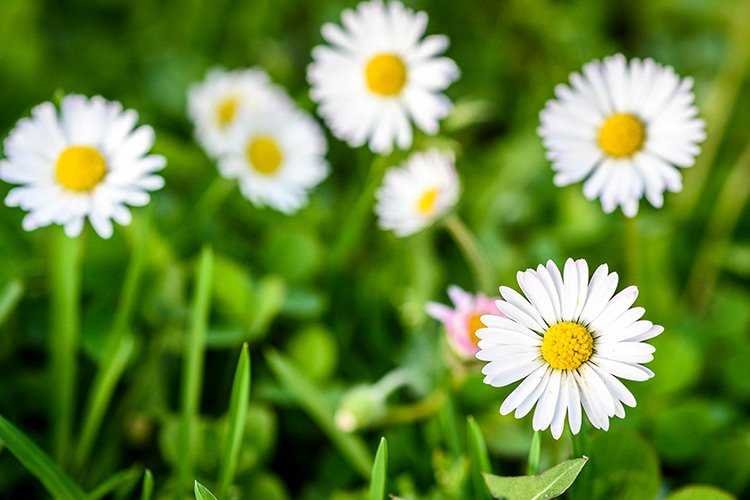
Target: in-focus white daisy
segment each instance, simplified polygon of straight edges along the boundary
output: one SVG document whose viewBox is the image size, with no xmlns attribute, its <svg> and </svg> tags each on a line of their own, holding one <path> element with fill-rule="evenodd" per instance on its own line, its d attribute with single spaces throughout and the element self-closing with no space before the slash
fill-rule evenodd
<svg viewBox="0 0 750 500">
<path fill-rule="evenodd" d="M 259 69 L 246 69 L 227 71 L 220 68 L 209 71 L 204 81 L 192 86 L 188 94 L 188 112 L 194 124 L 197 139 L 208 154 L 215 157 L 226 150 L 233 126 L 246 111 L 256 111 L 260 109 L 277 109 L 281 107 L 291 107 L 291 101 L 283 90 L 271 82 L 267 74 Z"/>
<path fill-rule="evenodd" d="M 329 22 L 322 27 L 322 35 L 331 46 L 318 46 L 313 51 L 313 61 L 308 69 L 308 80 L 312 87 L 311 92 L 312 98 L 319 103 L 319 112 L 335 135 L 353 147 L 368 143 L 372 151 L 382 153 L 390 151 L 394 144 L 403 149 L 410 147 L 412 140 L 411 120 L 420 129 L 429 134 L 437 133 L 439 120 L 447 115 L 452 103 L 442 93 L 459 75 L 459 71 L 452 59 L 438 56 L 448 48 L 448 38 L 443 35 L 431 35 L 423 38 L 428 20 L 426 12 L 415 12 L 396 0 L 386 4 L 379 0 L 360 3 L 354 10 L 348 9 L 341 14 L 343 27 Z"/>
<path fill-rule="evenodd" d="M 125 226 L 132 220 L 128 206 L 144 206 L 150 201 L 149 192 L 163 188 L 163 178 L 154 174 L 163 168 L 167 162 L 163 156 L 148 154 L 154 142 L 154 132 L 150 126 L 143 125 L 136 128 L 138 114 L 133 110 L 123 110 L 121 103 L 108 101 L 98 96 L 90 98 L 79 95 L 68 95 L 63 98 L 59 112 L 51 102 L 42 103 L 32 109 L 31 116 L 20 120 L 4 142 L 5 159 L 0 164 L 0 179 L 19 186 L 12 189 L 4 201 L 8 206 L 19 207 L 28 212 L 23 221 L 24 230 L 31 230 L 52 224 L 62 225 L 67 235 L 73 238 L 79 234 L 87 217 L 100 237 L 109 238 L 113 232 L 112 220 Z"/>
<path fill-rule="evenodd" d="M 569 85 L 560 84 L 555 89 L 556 99 L 548 101 L 542 113 L 539 132 L 547 149 L 547 156 L 556 172 L 554 179 L 555 185 L 564 186 L 586 179 L 583 192 L 588 199 L 599 198 L 604 211 L 610 214 L 618 205 L 626 215 L 632 217 L 637 213 L 640 199 L 644 196 L 656 208 L 663 206 L 663 191 L 678 192 L 682 189 L 682 177 L 678 168 L 691 167 L 700 151 L 698 144 L 705 139 L 705 127 L 694 104 L 693 79 L 681 79 L 671 67 L 661 65 L 650 59 L 633 59 L 628 62 L 623 55 L 619 54 L 584 65 L 582 73 L 572 73 Z"/>
<path fill-rule="evenodd" d="M 404 166 L 391 168 L 386 174 L 382 185 L 376 194 L 377 202 L 375 209 L 381 229 L 391 230 L 398 236 L 405 236 L 415 233 L 430 224 L 449 210 L 455 205 L 459 192 L 459 181 L 454 165 L 453 154 L 433 150 L 412 154 L 407 160 Z"/>
<path fill-rule="evenodd" d="M 645 309 L 632 306 L 639 292 L 635 286 L 629 286 L 615 295 L 618 279 L 617 273 L 610 273 L 606 264 L 599 266 L 589 280 L 587 261 L 567 259 L 562 275 L 553 261 L 516 274 L 523 295 L 508 287 L 500 287 L 501 300 L 496 301 L 497 308 L 506 316 L 485 315 L 480 319 L 487 327 L 478 331 L 480 350 L 475 357 L 488 363 L 482 369 L 487 384 L 499 387 L 523 380 L 501 404 L 500 411 L 504 415 L 514 411 L 517 418 L 522 418 L 534 408 L 533 428 L 540 431 L 549 428 L 556 439 L 562 435 L 566 415 L 573 435 L 580 431 L 582 408 L 594 428 L 608 430 L 611 416 L 625 417 L 624 405 L 635 407 L 636 399 L 619 379 L 643 381 L 653 377 L 653 372 L 641 364 L 652 361 L 655 348 L 645 341 L 662 333 L 664 328 L 642 319 Z"/>
<path fill-rule="evenodd" d="M 227 151 L 219 157 L 218 166 L 220 174 L 226 178 L 238 180 L 241 193 L 253 203 L 260 206 L 268 205 L 284 213 L 293 213 L 307 203 L 309 190 L 319 184 L 327 176 L 329 169 L 325 156 L 327 149 L 325 137 L 319 125 L 312 117 L 300 110 L 280 108 L 275 110 L 248 111 L 242 116 L 229 141 Z"/>
</svg>

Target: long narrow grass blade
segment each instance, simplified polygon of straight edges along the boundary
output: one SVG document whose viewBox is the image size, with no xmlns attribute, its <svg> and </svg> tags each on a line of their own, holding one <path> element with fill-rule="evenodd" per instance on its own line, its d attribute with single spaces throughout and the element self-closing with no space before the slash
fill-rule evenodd
<svg viewBox="0 0 750 500">
<path fill-rule="evenodd" d="M 194 483 L 194 492 L 196 500 L 218 500 L 216 496 L 207 488 L 196 480 Z"/>
<path fill-rule="evenodd" d="M 227 430 L 223 450 L 224 450 L 218 490 L 219 497 L 224 497 L 234 477 L 239 453 L 245 427 L 249 399 L 250 381 L 250 360 L 247 344 L 244 344 L 241 351 L 234 378 L 227 421 Z"/>
<path fill-rule="evenodd" d="M 10 452 L 20 461 L 23 466 L 43 484 L 53 498 L 65 500 L 79 500 L 85 498 L 85 494 L 36 444 L 6 419 L 0 416 L 0 438 Z"/>
<path fill-rule="evenodd" d="M 386 439 L 382 437 L 376 454 L 374 464 L 372 469 L 370 486 L 369 491 L 369 500 L 383 500 L 385 496 L 387 477 L 388 451 L 388 447 Z"/>
<path fill-rule="evenodd" d="M 200 257 L 192 307 L 190 329 L 185 338 L 184 347 L 182 393 L 182 417 L 180 429 L 179 448 L 180 452 L 179 471 L 180 488 L 187 488 L 192 478 L 192 474 L 194 455 L 191 445 L 191 437 L 194 432 L 194 427 L 198 414 L 202 380 L 206 333 L 210 304 L 213 275 L 213 251 L 205 246 Z"/>
<path fill-rule="evenodd" d="M 98 486 L 88 495 L 87 500 L 98 500 L 112 493 L 117 493 L 121 496 L 126 495 L 134 488 L 141 475 L 141 468 L 131 468 L 117 473 L 103 482 Z"/>
<path fill-rule="evenodd" d="M 294 365 L 278 352 L 270 351 L 265 355 L 269 365 L 279 381 L 292 395 L 298 403 L 322 429 L 329 437 L 351 464 L 364 478 L 369 479 L 373 460 L 363 442 L 355 436 L 343 432 L 335 424 L 331 410 L 317 387 L 302 374 Z"/>
<path fill-rule="evenodd" d="M 141 490 L 141 500 L 151 500 L 153 493 L 154 486 L 154 482 L 153 475 L 149 469 L 146 469 L 144 473 L 142 485 Z"/>
<path fill-rule="evenodd" d="M 541 433 L 538 431 L 534 431 L 531 443 L 528 457 L 527 470 L 527 475 L 534 475 L 538 473 L 539 469 L 541 450 Z"/>
<path fill-rule="evenodd" d="M 7 284 L 0 293 L 0 327 L 13 311 L 23 295 L 24 289 L 23 283 L 18 280 L 13 280 Z"/>
<path fill-rule="evenodd" d="M 470 460 L 471 470 L 471 478 L 473 490 L 475 497 L 481 499 L 486 499 L 491 498 L 482 474 L 491 473 L 491 468 L 489 458 L 485 441 L 480 429 L 472 415 L 467 418 L 467 446 Z"/>
</svg>

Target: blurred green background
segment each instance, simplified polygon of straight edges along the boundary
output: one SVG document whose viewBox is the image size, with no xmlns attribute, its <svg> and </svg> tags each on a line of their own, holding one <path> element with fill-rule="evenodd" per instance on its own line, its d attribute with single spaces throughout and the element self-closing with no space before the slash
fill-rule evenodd
<svg viewBox="0 0 750 500">
<path fill-rule="evenodd" d="M 194 142 L 185 109 L 186 89 L 211 67 L 261 66 L 306 109 L 313 112 L 304 73 L 324 21 L 338 21 L 341 10 L 355 2 L 323 0 L 3 0 L 0 4 L 0 127 L 3 137 L 31 107 L 60 91 L 102 95 L 135 109 L 157 132 L 156 151 L 167 156 L 166 187 L 108 242 L 87 230 L 83 238 L 82 317 L 75 425 L 77 434 L 91 381 L 102 358 L 132 249 L 146 248 L 130 336 L 133 342 L 89 460 L 67 470 L 88 490 L 119 470 L 141 465 L 153 470 L 159 498 L 175 492 L 182 356 L 197 258 L 203 244 L 212 245 L 216 261 L 198 431 L 194 434 L 195 477 L 208 485 L 215 478 L 233 374 L 242 341 L 249 342 L 252 361 L 251 401 L 233 496 L 248 499 L 359 499 L 366 483 L 268 365 L 273 348 L 293 363 L 332 409 L 354 385 L 374 383 L 394 368 L 406 367 L 412 382 L 389 398 L 384 420 L 358 433 L 372 451 L 383 434 L 390 444 L 389 491 L 405 498 L 472 498 L 466 463 L 465 415 L 475 415 L 487 440 L 495 474 L 522 474 L 531 436 L 531 423 L 496 414 L 506 392 L 482 386 L 477 367 L 458 368 L 447 361 L 440 327 L 423 313 L 426 300 L 446 301 L 444 289 L 451 282 L 476 291 L 470 270 L 449 234 L 439 226 L 403 240 L 377 229 L 370 207 L 365 205 L 362 230 L 342 243 L 342 226 L 367 184 L 372 153 L 351 149 L 329 137 L 332 174 L 314 193 L 309 206 L 293 217 L 251 206 L 230 183 L 218 181 L 215 167 Z M 741 498 L 750 496 L 750 334 L 750 213 L 745 207 L 750 188 L 749 110 L 750 1 L 661 0 L 622 2 L 529 0 L 464 2 L 407 1 L 408 6 L 429 12 L 428 33 L 446 33 L 463 76 L 447 92 L 458 105 L 436 138 L 417 137 L 415 149 L 436 142 L 454 149 L 464 191 L 458 209 L 494 270 L 490 282 L 515 286 L 515 271 L 552 259 L 560 265 L 567 256 L 586 257 L 591 267 L 606 262 L 621 274 L 621 285 L 638 284 L 648 319 L 666 326 L 656 341 L 655 380 L 631 385 L 640 403 L 608 433 L 590 432 L 587 453 L 593 458 L 570 495 L 579 498 L 654 498 L 690 483 L 713 484 Z M 630 57 L 652 57 L 695 79 L 696 95 L 710 135 L 697 165 L 685 175 L 685 192 L 667 195 L 663 211 L 645 205 L 632 225 L 583 198 L 580 185 L 557 189 L 536 130 L 539 112 L 555 87 L 586 62 L 620 51 Z M 0 213 L 0 288 L 13 299 L 0 308 L 0 413 L 51 451 L 50 393 L 55 387 L 48 375 L 50 230 L 23 233 L 20 209 L 1 208 Z M 7 451 L 0 451 L 0 498 L 44 498 L 46 493 Z M 542 445 L 542 469 L 570 456 L 569 438 L 554 442 L 546 433 Z"/>
</svg>

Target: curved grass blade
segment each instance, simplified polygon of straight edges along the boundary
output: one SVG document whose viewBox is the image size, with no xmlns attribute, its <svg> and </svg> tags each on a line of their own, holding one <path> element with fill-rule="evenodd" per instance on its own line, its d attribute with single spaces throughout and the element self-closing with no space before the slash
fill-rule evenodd
<svg viewBox="0 0 750 500">
<path fill-rule="evenodd" d="M 194 481 L 194 492 L 196 500 L 218 500 L 216 496 L 207 488 L 197 481 Z"/>
<path fill-rule="evenodd" d="M 154 484 L 153 475 L 149 469 L 146 469 L 144 473 L 141 491 L 141 500 L 151 500 L 153 494 Z"/>
<path fill-rule="evenodd" d="M 343 432 L 335 424 L 331 410 L 317 387 L 304 376 L 294 365 L 278 352 L 271 351 L 266 353 L 267 362 L 281 384 L 288 390 L 298 403 L 322 429 L 334 443 L 351 464 L 365 479 L 369 479 L 373 460 L 363 442 L 355 436 Z"/>
<path fill-rule="evenodd" d="M 116 491 L 120 496 L 127 495 L 135 486 L 141 475 L 141 468 L 132 468 L 118 472 L 95 488 L 88 496 L 86 500 L 98 500 Z"/>
<path fill-rule="evenodd" d="M 491 473 L 491 468 L 488 454 L 486 444 L 480 429 L 473 416 L 467 416 L 467 444 L 471 466 L 471 477 L 474 494 L 476 498 L 486 499 L 491 498 L 486 484 L 483 478 L 483 474 Z"/>
<path fill-rule="evenodd" d="M 58 467 L 35 443 L 6 419 L 0 416 L 0 438 L 8 449 L 30 473 L 37 478 L 54 498 L 65 500 L 79 500 L 86 497 L 83 491 L 68 477 Z"/>
<path fill-rule="evenodd" d="M 549 469 L 540 475 L 528 476 L 507 477 L 495 476 L 491 474 L 484 474 L 485 481 L 492 495 L 496 498 L 503 498 L 509 500 L 545 500 L 560 496 L 571 486 L 588 460 L 586 456 L 565 461 Z"/>
<path fill-rule="evenodd" d="M 249 399 L 248 395 L 250 388 L 250 361 L 247 344 L 244 344 L 241 351 L 234 378 L 228 415 L 227 430 L 224 445 L 224 450 L 218 490 L 218 495 L 223 498 L 234 477 L 239 453 L 245 427 Z"/>
<path fill-rule="evenodd" d="M 387 479 L 388 447 L 386 437 L 381 437 L 380 443 L 376 454 L 371 474 L 371 479 L 369 491 L 369 500 L 383 500 L 385 496 L 385 492 Z"/>
</svg>

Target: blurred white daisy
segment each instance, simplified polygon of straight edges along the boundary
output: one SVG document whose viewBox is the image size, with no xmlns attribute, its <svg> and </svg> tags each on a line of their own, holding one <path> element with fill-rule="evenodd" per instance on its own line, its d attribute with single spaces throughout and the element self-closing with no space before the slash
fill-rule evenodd
<svg viewBox="0 0 750 500">
<path fill-rule="evenodd" d="M 341 14 L 343 27 L 329 22 L 322 27 L 322 35 L 331 46 L 318 46 L 313 51 L 313 61 L 308 68 L 308 80 L 312 87 L 311 92 L 312 98 L 319 103 L 319 111 L 334 134 L 354 148 L 368 142 L 371 150 L 379 153 L 390 152 L 394 144 L 403 149 L 410 147 L 412 140 L 411 119 L 419 129 L 429 134 L 437 133 L 439 120 L 447 115 L 452 103 L 442 93 L 459 75 L 459 71 L 452 59 L 438 56 L 448 48 L 448 38 L 443 35 L 431 35 L 423 38 L 428 20 L 426 12 L 415 12 L 396 0 L 386 4 L 379 0 L 360 3 L 354 10 L 348 9 Z"/>
<path fill-rule="evenodd" d="M 134 110 L 123 110 L 121 103 L 108 101 L 98 96 L 90 98 L 79 95 L 68 95 L 63 98 L 59 112 L 51 102 L 45 102 L 33 108 L 30 117 L 21 119 L 4 142 L 5 160 L 0 162 L 0 179 L 19 186 L 11 189 L 4 202 L 9 206 L 19 207 L 28 212 L 23 221 L 23 228 L 29 231 L 52 224 L 63 225 L 66 235 L 73 237 L 79 235 L 87 217 L 100 237 L 109 238 L 113 232 L 112 220 L 126 226 L 131 220 L 131 214 L 127 206 L 144 206 L 150 201 L 149 192 L 163 188 L 163 178 L 154 174 L 166 165 L 165 157 L 147 154 L 155 142 L 153 128 L 145 125 L 136 128 L 138 116 Z"/>
<path fill-rule="evenodd" d="M 404 166 L 391 168 L 386 174 L 382 185 L 376 194 L 377 202 L 375 209 L 381 229 L 391 230 L 398 236 L 402 237 L 415 233 L 430 224 L 449 210 L 455 205 L 459 192 L 459 181 L 454 165 L 453 155 L 433 149 L 425 152 L 415 153 L 408 158 Z"/>
<path fill-rule="evenodd" d="M 556 99 L 548 101 L 541 115 L 540 135 L 547 149 L 547 156 L 556 172 L 554 179 L 556 185 L 563 186 L 587 179 L 584 185 L 584 194 L 589 199 L 599 198 L 604 211 L 610 214 L 618 205 L 626 215 L 632 217 L 637 213 L 640 199 L 644 196 L 656 208 L 663 206 L 663 191 L 679 192 L 683 186 L 679 168 L 691 167 L 700 151 L 698 144 L 705 139 L 705 127 L 694 104 L 693 79 L 681 79 L 672 68 L 655 63 L 652 59 L 633 59 L 628 62 L 623 55 L 618 54 L 599 61 L 592 61 L 584 66 L 582 73 L 572 73 L 569 85 L 560 84 L 555 89 Z"/>
<path fill-rule="evenodd" d="M 292 106 L 291 101 L 283 90 L 272 83 L 264 71 L 257 69 L 247 69 L 227 71 L 222 69 L 212 69 L 203 81 L 191 87 L 188 94 L 188 112 L 194 124 L 197 139 L 208 154 L 215 157 L 225 151 L 231 136 L 232 128 L 246 111 L 256 111 L 260 109 L 275 109 Z"/>
<path fill-rule="evenodd" d="M 637 401 L 619 379 L 643 381 L 653 377 L 653 372 L 641 364 L 653 360 L 654 347 L 644 342 L 663 333 L 663 327 L 641 319 L 646 310 L 632 306 L 639 292 L 635 286 L 629 286 L 615 295 L 618 279 L 617 273 L 610 273 L 606 264 L 599 266 L 589 280 L 587 261 L 567 259 L 562 274 L 552 261 L 516 275 L 524 296 L 509 287 L 500 287 L 501 300 L 496 301 L 497 308 L 506 316 L 485 315 L 480 319 L 488 327 L 478 331 L 479 345 L 478 359 L 487 362 L 481 371 L 485 376 L 484 382 L 495 387 L 502 387 L 524 379 L 501 404 L 500 413 L 504 415 L 514 411 L 516 418 L 522 418 L 536 406 L 533 418 L 533 428 L 540 431 L 549 428 L 556 439 L 562 435 L 566 414 L 572 434 L 577 434 L 581 426 L 581 406 L 593 427 L 608 430 L 611 416 L 625 417 L 624 405 L 634 407 Z"/>
<path fill-rule="evenodd" d="M 329 168 L 325 157 L 327 146 L 324 135 L 318 123 L 309 115 L 299 110 L 280 108 L 275 110 L 265 110 L 260 112 L 248 111 L 241 118 L 228 144 L 227 151 L 219 157 L 218 166 L 220 174 L 226 178 L 238 180 L 241 193 L 253 203 L 260 206 L 267 205 L 287 214 L 294 212 L 306 204 L 309 190 L 319 184 L 328 174 Z"/>
</svg>

